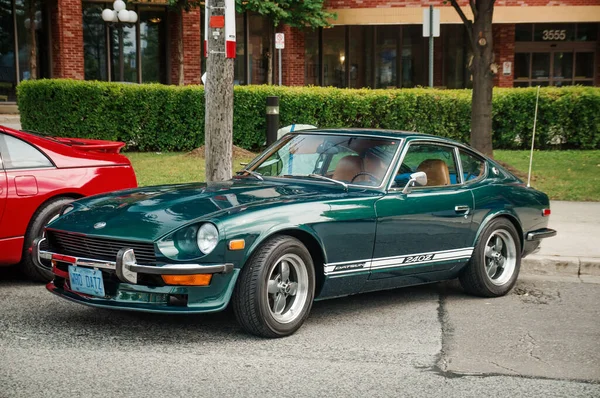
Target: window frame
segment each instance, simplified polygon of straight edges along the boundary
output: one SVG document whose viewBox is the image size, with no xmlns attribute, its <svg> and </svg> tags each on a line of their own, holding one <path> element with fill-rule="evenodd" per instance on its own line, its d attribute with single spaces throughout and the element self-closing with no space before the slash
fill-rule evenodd
<svg viewBox="0 0 600 398">
<path fill-rule="evenodd" d="M 454 184 L 443 186 L 416 186 L 412 188 L 413 190 L 432 189 L 455 189 L 458 187 L 467 186 L 474 182 L 478 182 L 486 178 L 488 174 L 488 162 L 482 157 L 469 150 L 464 146 L 455 144 L 432 140 L 423 139 L 409 140 L 402 150 L 402 152 L 394 169 L 395 171 L 391 176 L 396 176 L 411 146 L 415 144 L 420 145 L 424 144 L 448 147 L 452 149 L 454 159 L 456 166 L 457 178 L 461 181 Z M 463 170 L 459 152 L 461 149 L 479 159 L 483 159 L 485 169 L 482 178 L 480 179 L 469 181 L 464 181 Z M 405 187 L 393 187 L 394 178 L 390 178 L 386 191 L 389 193 L 394 193 L 401 192 Z"/>
<path fill-rule="evenodd" d="M 366 189 L 380 191 L 387 191 L 393 175 L 392 172 L 395 168 L 394 164 L 398 164 L 397 162 L 404 147 L 406 139 L 400 137 L 396 138 L 384 135 L 374 134 L 367 135 L 358 133 L 346 132 L 342 134 L 336 134 L 330 131 L 319 131 L 306 130 L 286 134 L 280 139 L 276 141 L 263 151 L 263 153 L 252 160 L 245 168 L 254 172 L 260 162 L 271 155 L 281 147 L 277 147 L 283 139 L 288 136 L 299 135 L 313 135 L 338 136 L 343 136 L 359 138 L 378 139 L 383 139 L 393 141 L 398 141 L 397 147 L 391 160 L 385 175 L 383 176 L 381 184 L 377 186 L 371 186 L 351 183 L 347 183 L 348 188 L 353 188 Z M 275 176 L 263 176 L 265 180 L 271 178 L 284 179 L 287 177 Z M 314 181 L 320 183 L 322 181 Z"/>
<path fill-rule="evenodd" d="M 56 166 L 52 160 L 47 156 L 45 152 L 35 145 L 25 140 L 20 138 L 4 132 L 0 132 L 0 138 L 3 142 L 0 146 L 0 157 L 2 169 L 6 172 L 25 170 L 47 169 L 56 168 Z M 10 137 L 22 142 L 27 146 L 30 147 L 38 153 L 40 154 L 48 161 L 49 165 L 45 166 L 19 167 L 8 167 L 6 163 L 12 164 L 12 159 L 9 153 L 4 152 L 4 147 L 9 145 L 4 141 L 4 137 Z"/>
</svg>

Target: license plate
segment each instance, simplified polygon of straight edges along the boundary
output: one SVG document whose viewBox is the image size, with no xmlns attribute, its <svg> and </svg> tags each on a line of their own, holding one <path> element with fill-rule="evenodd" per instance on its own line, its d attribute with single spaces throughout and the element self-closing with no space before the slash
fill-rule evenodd
<svg viewBox="0 0 600 398">
<path fill-rule="evenodd" d="M 105 296 L 102 273 L 101 271 L 69 265 L 69 271 L 70 285 L 72 290 L 78 292 L 101 297 Z"/>
</svg>

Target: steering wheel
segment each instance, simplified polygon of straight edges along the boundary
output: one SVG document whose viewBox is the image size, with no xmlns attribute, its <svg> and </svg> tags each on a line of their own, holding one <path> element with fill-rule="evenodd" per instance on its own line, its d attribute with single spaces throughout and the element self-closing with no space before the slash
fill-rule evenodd
<svg viewBox="0 0 600 398">
<path fill-rule="evenodd" d="M 353 183 L 356 178 L 360 176 L 364 175 L 368 176 L 370 181 L 377 183 L 379 182 L 379 179 L 374 175 L 368 172 L 360 172 L 354 176 L 351 180 L 350 183 Z"/>
</svg>

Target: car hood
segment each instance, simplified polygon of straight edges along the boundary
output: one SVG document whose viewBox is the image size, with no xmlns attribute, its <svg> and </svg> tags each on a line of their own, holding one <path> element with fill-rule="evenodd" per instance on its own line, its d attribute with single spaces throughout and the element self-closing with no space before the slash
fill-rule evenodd
<svg viewBox="0 0 600 398">
<path fill-rule="evenodd" d="M 313 200 L 317 197 L 346 194 L 339 187 L 320 184 L 299 183 L 293 180 L 280 182 L 260 181 L 247 177 L 221 182 L 158 186 L 134 189 L 90 197 L 74 202 L 75 209 L 51 223 L 48 228 L 95 236 L 144 241 L 155 240 L 180 227 L 196 220 L 208 219 L 224 213 L 243 210 L 254 205 L 269 202 L 293 202 Z"/>
</svg>

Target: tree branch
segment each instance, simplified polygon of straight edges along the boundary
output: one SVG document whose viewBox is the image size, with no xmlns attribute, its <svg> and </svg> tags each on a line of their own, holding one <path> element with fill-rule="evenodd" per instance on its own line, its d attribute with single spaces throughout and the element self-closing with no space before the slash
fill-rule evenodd
<svg viewBox="0 0 600 398">
<path fill-rule="evenodd" d="M 475 0 L 469 0 L 470 7 L 474 17 L 474 19 L 477 19 L 478 15 L 478 12 L 475 4 Z"/>
<path fill-rule="evenodd" d="M 475 44 L 473 36 L 472 29 L 473 22 L 468 19 L 460 7 L 457 2 L 457 0 L 450 0 L 450 2 L 453 7 L 456 11 L 466 27 L 467 32 L 469 39 L 469 41 L 473 50 L 475 49 Z M 471 1 L 469 2 L 473 1 L 475 0 L 469 0 Z"/>
</svg>

